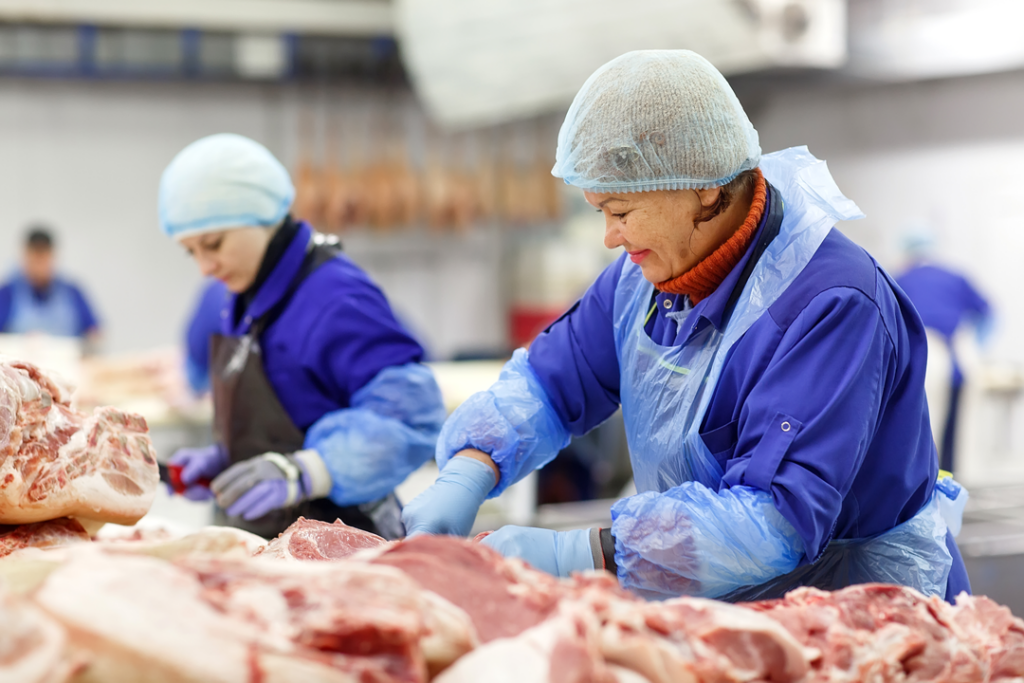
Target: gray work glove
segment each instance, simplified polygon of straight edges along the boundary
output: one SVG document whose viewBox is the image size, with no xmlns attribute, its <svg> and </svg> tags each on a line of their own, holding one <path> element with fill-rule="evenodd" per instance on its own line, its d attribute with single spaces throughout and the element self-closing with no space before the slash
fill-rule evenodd
<svg viewBox="0 0 1024 683">
<path fill-rule="evenodd" d="M 320 455 L 315 450 L 309 449 L 286 455 L 275 453 L 267 453 L 233 465 L 216 477 L 210 485 L 219 506 L 225 510 L 229 516 L 240 516 L 248 521 L 258 519 L 277 509 L 292 507 L 302 502 L 327 496 L 331 490 L 332 480 Z"/>
</svg>

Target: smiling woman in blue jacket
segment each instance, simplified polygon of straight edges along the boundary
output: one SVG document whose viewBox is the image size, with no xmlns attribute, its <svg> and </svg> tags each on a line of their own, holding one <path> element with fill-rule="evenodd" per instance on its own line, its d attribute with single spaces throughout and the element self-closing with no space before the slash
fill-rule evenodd
<svg viewBox="0 0 1024 683">
<path fill-rule="evenodd" d="M 872 257 L 833 228 L 837 221 L 861 217 L 856 205 L 841 194 L 824 164 L 802 147 L 762 156 L 756 132 L 724 78 L 706 60 L 689 51 L 649 51 L 624 54 L 595 72 L 576 96 L 559 135 L 554 174 L 584 191 L 587 201 L 605 216 L 605 246 L 625 250 L 570 310 L 507 364 L 497 384 L 466 401 L 446 422 L 438 442 L 439 481 L 404 508 L 408 533 L 467 533 L 480 503 L 551 460 L 568 442 L 622 409 L 638 493 L 613 505 L 611 528 L 564 531 L 504 526 L 482 542 L 555 574 L 602 567 L 616 573 L 623 586 L 652 599 L 687 594 L 736 600 L 775 597 L 800 584 L 832 589 L 869 580 L 896 583 L 947 597 L 970 587 L 945 515 L 963 495 L 952 480 L 939 480 L 924 391 L 926 353 L 924 327 L 911 304 Z"/>
<path fill-rule="evenodd" d="M 271 538 L 299 517 L 345 522 L 392 538 L 401 536 L 400 507 L 392 490 L 431 456 L 445 413 L 433 373 L 421 364 L 423 349 L 396 319 L 380 289 L 340 249 L 339 245 L 288 214 L 295 192 L 287 171 L 263 146 L 239 135 L 220 134 L 198 140 L 179 153 L 165 170 L 160 185 L 159 211 L 161 228 L 193 257 L 204 276 L 220 280 L 229 292 L 221 312 L 221 333 L 211 340 L 209 368 L 215 407 L 215 445 L 178 451 L 172 458 L 191 499 L 217 497 L 219 522 L 232 524 Z"/>
</svg>

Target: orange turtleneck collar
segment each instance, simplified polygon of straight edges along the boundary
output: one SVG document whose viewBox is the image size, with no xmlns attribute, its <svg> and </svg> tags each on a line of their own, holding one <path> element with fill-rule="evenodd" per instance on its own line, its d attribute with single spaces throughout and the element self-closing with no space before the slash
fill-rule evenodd
<svg viewBox="0 0 1024 683">
<path fill-rule="evenodd" d="M 756 175 L 754 194 L 750 209 L 743 223 L 731 237 L 711 254 L 687 272 L 675 278 L 659 283 L 656 288 L 665 293 L 672 294 L 687 295 L 694 305 L 711 295 L 739 262 L 752 241 L 764 212 L 767 194 L 767 186 L 760 169 L 755 169 Z"/>
</svg>

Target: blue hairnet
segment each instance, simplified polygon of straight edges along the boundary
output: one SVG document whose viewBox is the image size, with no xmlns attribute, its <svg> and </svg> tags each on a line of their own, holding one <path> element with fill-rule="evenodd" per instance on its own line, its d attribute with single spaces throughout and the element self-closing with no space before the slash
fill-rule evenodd
<svg viewBox="0 0 1024 683">
<path fill-rule="evenodd" d="M 559 134 L 553 175 L 583 189 L 604 192 L 633 192 L 657 190 L 707 189 L 726 184 L 740 173 L 758 166 L 761 152 L 756 132 L 724 77 L 705 58 L 688 50 L 651 50 L 626 53 L 602 66 L 586 82 L 574 99 Z"/>
<path fill-rule="evenodd" d="M 186 235 L 243 226 L 271 227 L 281 223 L 294 199 L 295 191 L 288 172 L 266 148 L 251 139 L 236 134 L 216 134 L 201 139 L 189 145 L 176 155 L 162 175 L 159 191 L 159 219 L 162 232 L 176 238 Z"/>
<path fill-rule="evenodd" d="M 384 368 L 367 384 L 351 396 L 351 407 L 328 413 L 311 426 L 306 435 L 304 447 L 318 450 L 334 483 L 329 497 L 335 504 L 343 506 L 366 503 L 387 495 L 433 455 L 437 438 L 446 415 L 439 388 L 431 371 L 423 364 L 412 363 Z"/>
</svg>

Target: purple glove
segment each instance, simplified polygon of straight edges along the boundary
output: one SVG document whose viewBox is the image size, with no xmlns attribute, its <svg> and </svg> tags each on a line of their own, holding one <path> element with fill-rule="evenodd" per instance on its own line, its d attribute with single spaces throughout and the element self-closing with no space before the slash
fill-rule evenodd
<svg viewBox="0 0 1024 683">
<path fill-rule="evenodd" d="M 229 461 L 226 451 L 218 443 L 210 446 L 201 448 L 181 448 L 168 461 L 169 465 L 182 467 L 181 480 L 187 487 L 182 495 L 188 499 L 195 501 L 205 501 L 213 498 L 213 494 L 207 484 L 201 480 L 210 481 L 228 467 Z"/>
<path fill-rule="evenodd" d="M 273 510 L 294 506 L 307 500 L 325 497 L 331 490 L 332 482 L 321 457 L 315 450 L 305 450 L 289 455 L 267 453 L 233 465 L 215 478 L 210 487 L 216 496 L 218 505 L 226 510 L 228 516 L 240 516 L 249 521 L 261 518 Z"/>
</svg>

